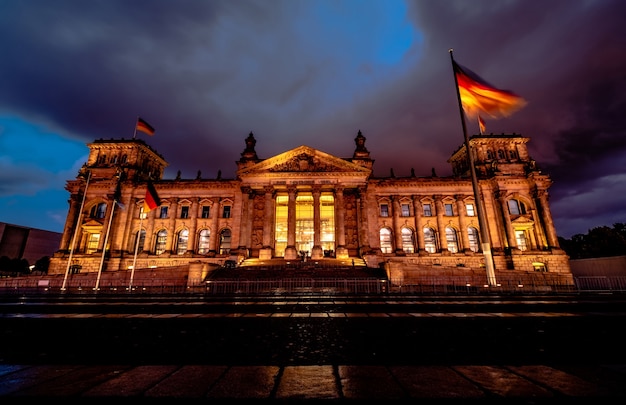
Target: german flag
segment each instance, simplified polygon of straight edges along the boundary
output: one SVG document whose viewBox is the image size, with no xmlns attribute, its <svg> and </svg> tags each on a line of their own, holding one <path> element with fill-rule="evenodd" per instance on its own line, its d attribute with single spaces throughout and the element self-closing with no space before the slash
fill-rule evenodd
<svg viewBox="0 0 626 405">
<path fill-rule="evenodd" d="M 468 117 L 476 117 L 481 111 L 492 118 L 502 118 L 510 115 L 525 106 L 527 103 L 524 99 L 511 91 L 498 89 L 488 83 L 469 69 L 465 68 L 453 61 L 454 72 L 456 76 L 458 84 L 460 96 L 463 108 Z"/>
<path fill-rule="evenodd" d="M 147 187 L 146 193 L 143 206 L 143 212 L 146 213 L 156 208 L 161 205 L 161 201 L 154 186 L 151 182 L 148 182 Z"/>
<path fill-rule="evenodd" d="M 155 129 L 143 119 L 139 117 L 138 116 L 136 127 L 136 131 L 140 131 L 147 134 L 151 136 L 155 134 Z"/>
</svg>

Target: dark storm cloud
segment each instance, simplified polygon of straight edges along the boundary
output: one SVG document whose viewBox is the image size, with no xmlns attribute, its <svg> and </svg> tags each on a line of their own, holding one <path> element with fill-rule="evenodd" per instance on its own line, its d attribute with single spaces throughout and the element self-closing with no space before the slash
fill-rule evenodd
<svg viewBox="0 0 626 405">
<path fill-rule="evenodd" d="M 3 0 L 0 4 L 0 35 L 3 54 L 0 66 L 0 116 L 15 116 L 44 126 L 63 137 L 86 143 L 98 138 L 132 138 L 137 114 L 156 128 L 156 135 L 145 139 L 171 163 L 165 175 L 172 178 L 179 169 L 184 177 L 194 177 L 199 169 L 205 178 L 214 177 L 220 169 L 225 177 L 232 177 L 249 131 L 254 131 L 259 158 L 267 158 L 304 144 L 341 157 L 351 157 L 357 130 L 362 130 L 375 163 L 375 175 L 408 176 L 412 167 L 418 175 L 430 175 L 432 167 L 441 177 L 452 174 L 447 159 L 464 142 L 448 50 L 453 47 L 455 59 L 498 87 L 514 91 L 529 101 L 526 107 L 505 120 L 487 120 L 487 133 L 515 132 L 530 137 L 530 154 L 554 181 L 551 197 L 558 234 L 568 237 L 591 227 L 626 221 L 622 207 L 626 205 L 626 193 L 620 192 L 626 149 L 623 120 L 626 89 L 626 3 L 621 1 L 551 0 L 542 2 L 477 0 L 409 1 L 365 0 L 361 1 L 251 0 L 225 1 L 192 0 L 162 1 Z M 8 191 L 22 183 L 36 187 L 37 170 L 28 170 L 2 184 Z M 4 165 L 18 171 L 16 161 L 4 161 Z M 472 134 L 478 130 L 475 122 L 467 122 Z"/>
</svg>

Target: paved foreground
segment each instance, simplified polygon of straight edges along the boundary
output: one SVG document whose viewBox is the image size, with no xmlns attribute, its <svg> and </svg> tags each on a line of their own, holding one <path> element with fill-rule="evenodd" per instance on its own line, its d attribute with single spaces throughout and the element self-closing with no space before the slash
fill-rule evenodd
<svg viewBox="0 0 626 405">
<path fill-rule="evenodd" d="M 624 403 L 626 399 L 626 357 L 625 342 L 626 300 L 614 297 L 386 297 L 297 297 L 242 298 L 229 300 L 127 299 L 68 299 L 60 300 L 6 299 L 0 306 L 0 400 L 3 404 L 47 400 L 81 403 L 129 401 L 134 403 L 209 402 L 359 403 L 363 402 L 408 403 Z"/>
</svg>

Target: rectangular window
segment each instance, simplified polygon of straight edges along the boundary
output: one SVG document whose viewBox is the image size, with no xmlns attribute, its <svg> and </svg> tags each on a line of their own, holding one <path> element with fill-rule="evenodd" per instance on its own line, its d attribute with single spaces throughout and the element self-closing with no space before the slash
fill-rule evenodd
<svg viewBox="0 0 626 405">
<path fill-rule="evenodd" d="M 453 210 L 453 205 L 451 204 L 444 204 L 445 212 L 445 216 L 452 216 L 454 215 Z"/>
<path fill-rule="evenodd" d="M 229 206 L 224 206 L 223 209 L 223 218 L 230 218 L 231 216 L 231 207 Z"/>
<path fill-rule="evenodd" d="M 431 217 L 432 215 L 432 211 L 431 204 L 427 203 L 425 204 L 423 204 L 423 212 L 425 217 Z"/>
<path fill-rule="evenodd" d="M 161 206 L 159 218 L 167 218 L 168 216 L 168 208 L 167 206 L 163 206 L 162 208 Z"/>
<path fill-rule="evenodd" d="M 474 205 L 472 204 L 466 204 L 466 210 L 467 216 L 475 216 Z"/>
<path fill-rule="evenodd" d="M 387 204 L 381 204 L 380 207 L 380 216 L 384 217 L 388 217 L 389 215 L 389 208 Z"/>
<path fill-rule="evenodd" d="M 185 219 L 189 217 L 189 206 L 185 206 L 181 207 L 181 218 Z"/>
<path fill-rule="evenodd" d="M 404 203 L 402 204 L 401 205 L 401 215 L 404 217 L 409 217 L 410 215 L 410 208 L 409 204 Z"/>
<path fill-rule="evenodd" d="M 202 212 L 201 217 L 204 218 L 209 218 L 210 214 L 210 206 L 203 206 L 202 208 Z"/>
</svg>

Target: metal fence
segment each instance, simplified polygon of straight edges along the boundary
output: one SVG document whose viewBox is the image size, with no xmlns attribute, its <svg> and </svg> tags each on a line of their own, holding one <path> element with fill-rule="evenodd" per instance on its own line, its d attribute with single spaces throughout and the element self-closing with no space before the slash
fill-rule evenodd
<svg viewBox="0 0 626 405">
<path fill-rule="evenodd" d="M 130 289 L 128 284 L 120 282 L 103 282 L 96 291 L 94 283 L 68 283 L 63 290 L 59 279 L 7 278 L 0 280 L 0 294 L 63 294 L 82 295 L 105 294 L 185 294 L 208 295 L 259 295 L 268 294 L 272 295 L 323 294 L 352 294 L 356 295 L 397 294 L 452 295 L 457 294 L 470 295 L 493 294 L 537 294 L 591 292 L 626 292 L 626 276 L 611 277 L 591 276 L 574 278 L 574 284 L 555 281 L 551 283 L 522 284 L 511 280 L 501 280 L 494 286 L 469 284 L 464 278 L 448 279 L 443 283 L 435 278 L 417 283 L 405 284 L 379 278 L 310 278 L 306 277 L 265 279 L 228 279 L 210 280 L 194 286 L 182 285 L 179 280 L 155 278 L 134 283 Z"/>
</svg>

